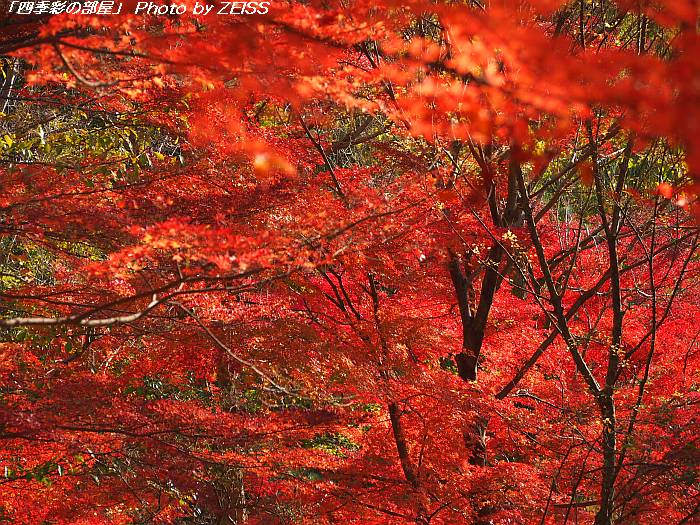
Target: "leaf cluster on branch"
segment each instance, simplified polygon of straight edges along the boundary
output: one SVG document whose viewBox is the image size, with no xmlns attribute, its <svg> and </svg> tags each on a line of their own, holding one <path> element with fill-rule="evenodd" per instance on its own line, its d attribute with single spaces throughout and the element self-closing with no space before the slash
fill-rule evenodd
<svg viewBox="0 0 700 525">
<path fill-rule="evenodd" d="M 326 524 L 695 523 L 700 515 L 698 432 L 700 275 L 698 239 L 700 52 L 696 1 L 350 1 L 273 2 L 265 16 L 29 16 L 0 13 L 0 287 L 0 524 Z"/>
</svg>

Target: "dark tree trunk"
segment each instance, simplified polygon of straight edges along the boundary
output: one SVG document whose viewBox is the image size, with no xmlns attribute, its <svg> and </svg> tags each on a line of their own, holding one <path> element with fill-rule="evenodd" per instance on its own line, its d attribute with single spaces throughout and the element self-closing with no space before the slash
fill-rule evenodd
<svg viewBox="0 0 700 525">
<path fill-rule="evenodd" d="M 603 446 L 603 468 L 601 488 L 601 501 L 600 508 L 595 519 L 595 525 L 612 525 L 612 519 L 614 504 L 614 487 L 616 471 L 616 430 L 615 409 L 612 397 L 609 393 L 604 393 L 600 403 L 603 420 L 602 444 Z"/>
</svg>

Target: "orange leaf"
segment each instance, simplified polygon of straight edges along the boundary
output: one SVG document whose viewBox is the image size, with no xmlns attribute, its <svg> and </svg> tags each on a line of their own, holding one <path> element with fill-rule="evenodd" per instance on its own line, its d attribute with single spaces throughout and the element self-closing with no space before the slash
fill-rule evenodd
<svg viewBox="0 0 700 525">
<path fill-rule="evenodd" d="M 667 183 L 660 183 L 657 188 L 657 194 L 667 199 L 671 198 L 674 192 L 673 186 Z"/>
<path fill-rule="evenodd" d="M 580 176 L 583 183 L 588 186 L 592 185 L 594 180 L 593 175 L 593 171 L 592 166 L 590 162 L 586 162 L 581 164 L 579 168 Z"/>
</svg>

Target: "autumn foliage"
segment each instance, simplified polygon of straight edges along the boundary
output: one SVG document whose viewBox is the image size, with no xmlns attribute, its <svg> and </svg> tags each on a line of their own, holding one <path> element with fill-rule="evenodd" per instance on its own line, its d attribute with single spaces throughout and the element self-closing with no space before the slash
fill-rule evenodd
<svg viewBox="0 0 700 525">
<path fill-rule="evenodd" d="M 121 16 L 13 15 L 0 0 L 0 491 L 0 523 L 25 524 L 614 524 L 692 524 L 700 520 L 699 448 L 700 353 L 700 260 L 697 197 L 700 180 L 700 43 L 695 0 L 291 1 L 279 0 L 262 16 L 135 16 L 130 2 Z"/>
</svg>

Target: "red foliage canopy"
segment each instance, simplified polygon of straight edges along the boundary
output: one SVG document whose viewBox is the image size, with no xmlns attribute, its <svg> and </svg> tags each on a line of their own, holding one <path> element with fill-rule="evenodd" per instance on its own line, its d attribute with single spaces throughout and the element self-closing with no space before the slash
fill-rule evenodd
<svg viewBox="0 0 700 525">
<path fill-rule="evenodd" d="M 700 51 L 696 1 L 411 1 L 313 1 L 271 2 L 268 14 L 194 16 L 190 0 L 183 16 L 0 15 L 4 83 L 0 89 L 0 376 L 0 522 L 33 524 L 394 523 L 694 523 L 700 512 L 697 474 L 699 365 L 697 185 L 700 180 Z"/>
</svg>

